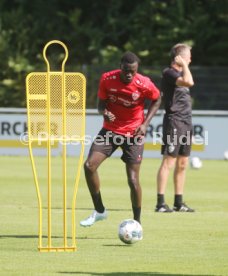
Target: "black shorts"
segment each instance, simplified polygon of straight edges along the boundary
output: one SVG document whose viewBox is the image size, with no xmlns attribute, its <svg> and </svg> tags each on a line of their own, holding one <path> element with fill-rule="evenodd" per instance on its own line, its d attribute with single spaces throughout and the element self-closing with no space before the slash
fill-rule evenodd
<svg viewBox="0 0 228 276">
<path fill-rule="evenodd" d="M 189 124 L 182 121 L 173 119 L 174 118 L 169 118 L 165 117 L 163 121 L 163 142 L 161 150 L 161 154 L 165 155 L 169 155 L 175 157 L 179 155 L 185 156 L 189 156 L 191 152 L 192 138 L 192 125 L 191 123 Z"/>
<path fill-rule="evenodd" d="M 107 156 L 111 156 L 113 152 L 115 152 L 117 148 L 121 148 L 123 152 L 121 158 L 125 163 L 132 164 L 140 164 L 142 160 L 143 153 L 144 147 L 144 139 L 140 136 L 128 137 L 122 136 L 124 135 L 117 134 L 109 130 L 102 128 L 96 137 L 91 146 L 90 150 L 89 155 L 94 151 L 102 153 Z"/>
</svg>

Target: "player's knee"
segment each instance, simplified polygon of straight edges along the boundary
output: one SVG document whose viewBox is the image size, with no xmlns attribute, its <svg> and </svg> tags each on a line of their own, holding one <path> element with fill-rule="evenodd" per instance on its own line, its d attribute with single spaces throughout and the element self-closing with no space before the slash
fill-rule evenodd
<svg viewBox="0 0 228 276">
<path fill-rule="evenodd" d="M 169 171 L 173 169 L 175 164 L 174 162 L 163 162 L 161 166 L 161 171 Z"/>
<path fill-rule="evenodd" d="M 166 166 L 166 170 L 170 171 L 171 170 L 174 168 L 175 164 L 173 163 L 168 163 Z"/>
<path fill-rule="evenodd" d="M 177 169 L 178 171 L 182 171 L 186 170 L 187 166 L 188 163 L 186 162 L 178 162 L 177 165 Z"/>
<path fill-rule="evenodd" d="M 84 171 L 87 173 L 93 173 L 96 169 L 96 168 L 92 163 L 87 160 L 86 162 L 85 160 L 84 167 Z"/>
<path fill-rule="evenodd" d="M 138 179 L 134 177 L 129 177 L 128 180 L 129 187 L 134 190 L 138 190 L 140 187 Z"/>
</svg>

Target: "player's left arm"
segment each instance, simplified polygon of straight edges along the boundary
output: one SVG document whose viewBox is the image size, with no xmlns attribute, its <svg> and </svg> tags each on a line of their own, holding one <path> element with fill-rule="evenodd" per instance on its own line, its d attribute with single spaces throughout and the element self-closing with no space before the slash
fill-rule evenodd
<svg viewBox="0 0 228 276">
<path fill-rule="evenodd" d="M 144 89 L 145 87 L 144 93 L 144 97 L 151 100 L 151 102 L 144 120 L 142 124 L 135 130 L 135 135 L 143 135 L 143 137 L 146 133 L 146 130 L 151 120 L 159 108 L 161 104 L 161 97 L 160 92 L 159 90 L 151 80 L 147 77 L 145 77 L 144 80 Z"/>
<path fill-rule="evenodd" d="M 151 103 L 149 107 L 146 115 L 143 124 L 140 125 L 135 131 L 135 135 L 140 135 L 144 136 L 146 133 L 147 128 L 151 120 L 154 116 L 159 108 L 161 104 L 161 97 L 160 97 L 156 100 L 151 101 Z"/>
</svg>

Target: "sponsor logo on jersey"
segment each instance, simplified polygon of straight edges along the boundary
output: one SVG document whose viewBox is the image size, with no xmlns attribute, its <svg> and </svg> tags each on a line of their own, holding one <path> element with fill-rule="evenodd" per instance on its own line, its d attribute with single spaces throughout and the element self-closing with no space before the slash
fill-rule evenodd
<svg viewBox="0 0 228 276">
<path fill-rule="evenodd" d="M 121 103 L 122 102 L 123 105 L 127 107 L 131 106 L 132 103 L 130 103 L 132 102 L 121 97 L 118 97 L 118 99 Z"/>
<path fill-rule="evenodd" d="M 115 95 L 111 94 L 109 96 L 109 100 L 112 102 L 116 102 L 117 101 L 117 97 Z"/>
</svg>

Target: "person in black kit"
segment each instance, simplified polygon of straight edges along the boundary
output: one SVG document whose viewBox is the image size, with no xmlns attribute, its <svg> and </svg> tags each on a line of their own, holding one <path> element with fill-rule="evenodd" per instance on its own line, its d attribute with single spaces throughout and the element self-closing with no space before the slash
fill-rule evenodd
<svg viewBox="0 0 228 276">
<path fill-rule="evenodd" d="M 163 142 L 161 152 L 163 155 L 163 159 L 157 175 L 157 204 L 155 210 L 157 212 L 171 212 L 175 211 L 184 212 L 194 212 L 194 210 L 186 205 L 183 201 L 183 196 L 186 170 L 191 149 L 192 123 L 192 115 L 191 98 L 189 88 L 194 85 L 192 75 L 189 69 L 189 65 L 191 61 L 191 47 L 185 44 L 176 44 L 171 50 L 171 65 L 163 71 L 161 83 L 161 89 L 165 113 L 163 120 Z M 175 194 L 174 199 L 174 206 L 172 210 L 165 202 L 165 192 L 170 171 L 174 166 L 174 190 Z"/>
</svg>

